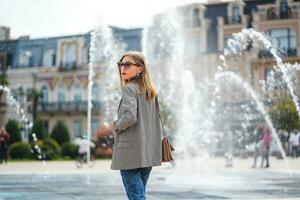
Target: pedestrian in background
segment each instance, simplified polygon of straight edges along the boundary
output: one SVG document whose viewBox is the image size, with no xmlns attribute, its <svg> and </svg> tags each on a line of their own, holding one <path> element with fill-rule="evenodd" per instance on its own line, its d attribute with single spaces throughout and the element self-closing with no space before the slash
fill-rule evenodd
<svg viewBox="0 0 300 200">
<path fill-rule="evenodd" d="M 291 150 L 292 152 L 291 153 L 293 158 L 297 158 L 298 156 L 299 141 L 300 137 L 299 139 L 300 134 L 295 130 L 291 133 L 290 137 L 289 142 L 291 146 L 292 150 Z"/>
<path fill-rule="evenodd" d="M 6 131 L 4 127 L 1 127 L 0 130 L 0 164 L 7 163 L 8 153 L 8 142 L 10 138 L 10 136 L 8 132 Z"/>
<path fill-rule="evenodd" d="M 262 140 L 262 150 L 263 148 L 262 159 L 261 165 L 260 167 L 262 168 L 264 164 L 264 161 L 266 161 L 266 165 L 263 167 L 268 168 L 270 167 L 269 159 L 270 147 L 270 146 L 272 139 L 271 133 L 269 129 L 266 126 L 264 129 L 264 132 Z"/>
</svg>

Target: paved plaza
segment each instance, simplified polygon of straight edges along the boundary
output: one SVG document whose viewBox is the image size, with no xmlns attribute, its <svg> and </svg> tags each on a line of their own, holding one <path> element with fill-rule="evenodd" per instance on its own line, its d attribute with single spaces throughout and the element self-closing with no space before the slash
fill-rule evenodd
<svg viewBox="0 0 300 200">
<path fill-rule="evenodd" d="M 148 200 L 208 199 L 300 199 L 300 160 L 293 159 L 289 159 L 289 169 L 286 168 L 282 160 L 271 159 L 271 168 L 267 169 L 255 168 L 257 169 L 250 168 L 252 159 L 235 159 L 233 167 L 229 168 L 224 167 L 224 160 L 220 158 L 218 159 L 206 159 L 198 161 L 191 161 L 184 163 L 177 163 L 175 167 L 167 164 L 162 167 L 158 167 L 154 168 L 149 180 L 148 191 Z M 54 161 L 45 163 L 39 162 L 13 162 L 6 165 L 0 165 L 0 200 L 13 200 L 17 199 L 24 200 L 40 200 L 44 199 L 51 200 L 66 200 L 70 199 L 83 200 L 98 200 L 102 199 L 123 200 L 126 198 L 121 182 L 120 176 L 118 171 L 109 170 L 110 160 L 100 160 L 92 168 L 85 166 L 81 169 L 76 169 L 74 161 Z"/>
</svg>

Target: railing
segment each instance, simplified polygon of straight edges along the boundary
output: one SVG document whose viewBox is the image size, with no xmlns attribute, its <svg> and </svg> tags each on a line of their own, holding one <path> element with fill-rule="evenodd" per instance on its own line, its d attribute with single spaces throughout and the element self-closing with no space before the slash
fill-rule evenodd
<svg viewBox="0 0 300 200">
<path fill-rule="evenodd" d="M 224 24 L 229 25 L 237 24 L 241 24 L 242 20 L 241 21 L 241 17 L 240 15 L 238 16 L 234 16 L 228 17 L 230 16 L 224 17 Z"/>
<path fill-rule="evenodd" d="M 293 57 L 297 56 L 297 49 L 295 48 L 290 48 L 285 50 L 279 49 L 278 50 L 278 54 L 282 57 Z M 261 58 L 271 58 L 273 57 L 269 50 L 260 50 L 258 54 L 258 57 Z"/>
<path fill-rule="evenodd" d="M 75 61 L 73 62 L 69 62 L 63 63 L 65 62 L 60 62 L 59 66 L 59 70 L 62 71 L 69 71 L 76 70 L 77 68 L 77 62 Z"/>
<path fill-rule="evenodd" d="M 285 12 L 279 12 L 279 13 L 275 11 L 275 7 L 274 9 L 270 8 L 267 12 L 259 15 L 261 17 L 259 17 L 261 21 L 274 20 L 291 19 L 297 19 L 299 15 L 297 11 L 293 11 L 289 10 Z"/>
<path fill-rule="evenodd" d="M 37 112 L 51 113 L 62 112 L 87 112 L 87 101 L 81 101 L 75 102 L 77 101 L 72 101 L 70 102 L 39 102 L 37 106 Z M 101 105 L 99 101 L 94 101 L 93 100 L 92 105 L 93 103 L 92 112 L 99 112 L 101 107 Z M 32 106 L 29 106 L 28 109 L 29 112 L 32 112 L 33 110 Z"/>
</svg>

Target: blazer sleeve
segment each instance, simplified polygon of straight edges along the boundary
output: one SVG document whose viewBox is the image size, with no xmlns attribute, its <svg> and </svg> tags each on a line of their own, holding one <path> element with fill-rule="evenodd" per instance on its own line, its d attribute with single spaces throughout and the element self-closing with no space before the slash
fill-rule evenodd
<svg viewBox="0 0 300 200">
<path fill-rule="evenodd" d="M 136 98 L 137 93 L 136 89 L 134 85 L 127 85 L 122 88 L 122 103 L 121 101 L 122 112 L 120 118 L 113 123 L 113 131 L 116 133 L 120 133 L 130 127 L 134 125 L 137 121 L 137 96 Z"/>
</svg>

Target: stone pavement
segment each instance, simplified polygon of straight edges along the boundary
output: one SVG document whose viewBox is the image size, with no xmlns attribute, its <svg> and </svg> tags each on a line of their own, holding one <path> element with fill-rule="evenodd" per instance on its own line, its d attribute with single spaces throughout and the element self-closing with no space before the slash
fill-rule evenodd
<svg viewBox="0 0 300 200">
<path fill-rule="evenodd" d="M 150 177 L 149 182 L 147 195 L 149 200 L 205 199 L 300 199 L 300 159 L 289 159 L 290 170 L 286 168 L 282 160 L 271 159 L 271 168 L 267 169 L 262 169 L 258 168 L 254 169 L 250 168 L 252 161 L 251 159 L 235 159 L 233 168 L 224 168 L 224 159 L 220 158 L 213 159 L 194 160 L 177 163 L 175 168 L 168 164 L 161 167 L 155 167 Z M 107 199 L 117 200 L 126 199 L 118 171 L 109 170 L 110 160 L 102 160 L 97 162 L 95 166 L 91 168 L 85 166 L 81 169 L 77 169 L 74 161 L 55 161 L 43 163 L 41 162 L 12 162 L 5 165 L 0 165 L 0 200 L 15 200 L 19 199 L 26 200 L 44 199 L 55 200 L 76 199 L 80 200 Z"/>
</svg>

